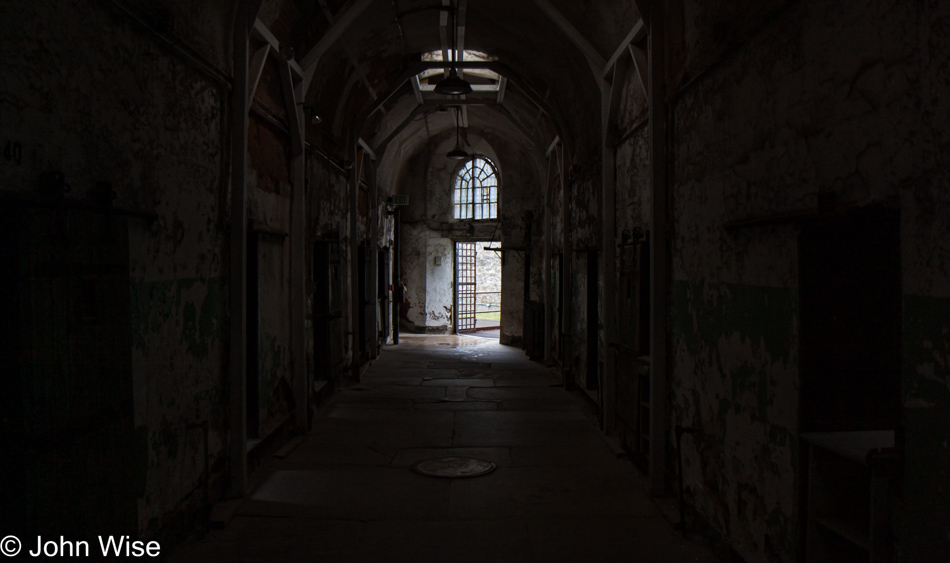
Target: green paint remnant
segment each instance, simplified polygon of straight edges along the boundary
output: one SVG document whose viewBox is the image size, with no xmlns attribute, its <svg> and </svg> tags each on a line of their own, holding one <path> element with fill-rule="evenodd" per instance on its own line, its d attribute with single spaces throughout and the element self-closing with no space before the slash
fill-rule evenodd
<svg viewBox="0 0 950 563">
<path fill-rule="evenodd" d="M 902 374 L 903 382 L 905 446 L 902 485 L 903 504 L 915 508 L 900 513 L 897 526 L 902 559 L 906 561 L 931 561 L 933 553 L 950 553 L 950 466 L 950 299 L 911 295 L 905 295 L 903 301 L 903 321 L 904 325 Z"/>
<path fill-rule="evenodd" d="M 793 338 L 798 305 L 797 291 L 790 288 L 779 288 L 718 283 L 693 283 L 685 281 L 674 281 L 672 289 L 672 332 L 682 340 L 691 354 L 698 354 L 704 346 L 713 346 L 722 337 L 728 337 L 736 333 L 752 341 L 753 350 L 762 347 L 771 361 L 788 361 L 798 342 Z"/>
<path fill-rule="evenodd" d="M 181 341 L 192 356 L 200 360 L 205 359 L 215 342 L 224 340 L 226 328 L 226 293 L 223 277 L 215 277 L 207 279 L 193 279 L 163 280 L 133 284 L 131 288 L 131 319 L 134 347 L 147 358 L 149 353 L 148 342 L 153 339 L 150 335 L 166 330 L 169 326 L 180 327 Z M 200 297 L 186 299 L 183 294 L 196 294 Z M 200 296 L 202 285 L 205 293 Z"/>
<path fill-rule="evenodd" d="M 950 413 L 950 299 L 906 295 L 903 300 L 904 308 L 903 368 L 904 396 L 905 403 L 909 401 L 916 401 L 922 404 L 932 404 L 934 409 Z"/>
<path fill-rule="evenodd" d="M 730 530 L 730 509 L 741 520 L 767 518 L 763 548 L 777 560 L 790 560 L 794 557 L 796 537 L 793 515 L 787 513 L 788 500 L 767 501 L 757 492 L 778 483 L 791 488 L 797 483 L 798 437 L 782 424 L 776 425 L 773 418 L 794 407 L 795 399 L 781 396 L 780 378 L 792 377 L 797 365 L 797 333 L 798 295 L 796 289 L 680 281 L 672 283 L 672 333 L 677 357 L 689 356 L 683 365 L 673 365 L 673 385 L 684 389 L 678 395 L 680 401 L 692 401 L 693 405 L 674 405 L 674 412 L 706 412 L 705 419 L 681 422 L 700 426 L 700 434 L 706 436 L 699 453 L 702 460 L 704 493 L 700 502 L 711 521 L 720 521 L 722 530 Z M 786 402 L 785 409 L 773 411 L 777 399 Z M 753 454 L 751 459 L 742 456 L 750 447 Z"/>
</svg>

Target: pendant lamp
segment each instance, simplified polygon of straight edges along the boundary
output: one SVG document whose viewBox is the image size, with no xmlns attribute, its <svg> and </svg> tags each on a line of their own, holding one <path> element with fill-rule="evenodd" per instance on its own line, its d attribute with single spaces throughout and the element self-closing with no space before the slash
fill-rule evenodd
<svg viewBox="0 0 950 563">
<path fill-rule="evenodd" d="M 459 116 L 460 108 L 456 108 L 457 124 L 456 130 L 457 134 L 457 140 L 455 148 L 448 152 L 446 156 L 451 159 L 461 160 L 469 157 L 469 154 L 461 148 L 460 141 L 460 136 L 459 132 L 460 128 L 460 123 Z"/>
<path fill-rule="evenodd" d="M 435 88 L 435 92 L 443 95 L 456 96 L 464 95 L 472 93 L 473 89 L 470 83 L 459 76 L 456 67 L 458 52 L 458 37 L 457 14 L 458 9 L 456 5 L 453 15 L 453 35 L 452 66 L 448 75 L 436 84 Z"/>
</svg>

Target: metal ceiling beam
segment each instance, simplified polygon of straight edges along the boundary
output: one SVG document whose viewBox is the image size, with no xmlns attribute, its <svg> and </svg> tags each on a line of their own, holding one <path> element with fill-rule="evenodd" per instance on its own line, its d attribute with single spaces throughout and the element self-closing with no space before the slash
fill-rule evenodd
<svg viewBox="0 0 950 563">
<path fill-rule="evenodd" d="M 377 96 L 365 73 L 359 64 L 357 58 L 348 44 L 344 40 L 342 44 L 356 72 L 373 99 L 375 99 Z M 327 5 L 326 0 L 318 0 L 321 7 L 328 22 L 331 26 L 336 23 L 336 19 Z"/>
<path fill-rule="evenodd" d="M 365 152 L 369 156 L 371 160 L 377 160 L 376 152 L 368 146 L 368 144 L 361 138 L 358 139 L 358 144 Z"/>
<path fill-rule="evenodd" d="M 429 98 L 424 100 L 424 105 L 433 106 L 443 106 L 448 107 L 459 106 L 463 107 L 468 106 L 477 106 L 498 105 L 496 97 L 484 98 L 469 98 L 463 99 L 451 98 L 445 97 L 447 98 Z"/>
<path fill-rule="evenodd" d="M 464 61 L 464 57 L 466 33 L 467 13 L 467 0 L 458 0 L 458 20 L 457 24 L 458 28 L 458 42 L 457 47 L 459 52 L 458 56 L 460 61 Z"/>
<path fill-rule="evenodd" d="M 547 114 L 553 125 L 556 133 L 562 140 L 566 147 L 571 146 L 571 141 L 567 127 L 560 114 L 548 103 L 546 99 L 529 85 L 519 81 L 520 76 L 509 65 L 497 61 L 479 62 L 464 61 L 457 63 L 457 68 L 474 69 L 486 69 L 496 73 L 519 85 L 528 99 L 536 105 L 542 113 Z M 363 111 L 355 114 L 352 119 L 352 135 L 359 136 L 370 116 L 383 106 L 395 93 L 402 89 L 411 78 L 426 70 L 451 67 L 452 63 L 445 61 L 427 61 L 408 64 L 396 79 L 391 82 L 391 86 Z"/>
<path fill-rule="evenodd" d="M 266 44 L 254 54 L 249 65 L 248 78 L 247 112 L 249 111 L 255 95 L 266 61 L 267 56 L 272 48 L 269 44 Z"/>
<path fill-rule="evenodd" d="M 601 76 L 603 79 L 610 73 L 617 61 L 627 50 L 628 46 L 636 44 L 646 36 L 647 29 L 642 17 L 634 26 L 615 51 L 603 68 Z"/>
<path fill-rule="evenodd" d="M 301 66 L 304 72 L 302 82 L 300 86 L 301 90 L 298 94 L 299 99 L 305 98 L 299 94 L 306 94 L 320 59 L 342 36 L 346 31 L 360 16 L 374 0 L 349 0 L 340 11 L 340 16 L 331 27 L 301 61 Z"/>
<path fill-rule="evenodd" d="M 605 59 L 581 33 L 547 0 L 533 0 L 538 7 L 571 41 L 586 58 L 596 78 L 600 78 L 600 72 L 607 64 Z"/>
<path fill-rule="evenodd" d="M 433 69 L 448 69 L 452 67 L 453 63 L 446 61 L 423 61 L 408 64 L 404 70 L 385 94 L 380 96 L 368 109 L 367 116 L 375 112 L 410 79 L 422 72 Z M 454 64 L 460 70 L 471 69 L 486 69 L 512 80 L 517 80 L 520 76 L 510 68 L 507 64 L 496 61 L 477 62 L 471 61 L 465 61 Z M 534 91 L 525 85 L 523 87 L 531 99 L 544 111 L 547 105 L 543 98 Z"/>
<path fill-rule="evenodd" d="M 381 142 L 374 147 L 374 152 L 382 155 L 392 141 L 421 114 L 427 109 L 427 106 L 421 104 L 416 106 L 410 114 Z"/>
<path fill-rule="evenodd" d="M 417 75 L 410 79 L 413 90 L 416 100 L 418 104 L 422 104 L 424 101 L 420 83 Z"/>
<path fill-rule="evenodd" d="M 280 52 L 281 47 L 280 43 L 270 30 L 258 19 L 253 23 L 253 31 L 264 41 L 271 47 L 271 55 L 278 59 L 280 63 L 286 62 Z M 293 60 L 289 62 L 291 69 L 299 77 L 304 77 L 304 71 L 296 61 Z"/>
<path fill-rule="evenodd" d="M 485 93 L 489 92 L 493 94 L 499 92 L 499 86 L 490 84 L 472 84 L 473 93 Z M 425 85 L 420 87 L 420 90 L 423 94 L 429 92 L 435 92 L 435 85 Z"/>
<path fill-rule="evenodd" d="M 627 47 L 633 61 L 636 74 L 645 94 L 649 96 L 649 89 L 648 66 L 646 53 L 641 49 L 631 44 Z"/>
<path fill-rule="evenodd" d="M 502 76 L 499 80 L 498 85 L 498 95 L 497 99 L 499 104 L 504 103 L 505 92 L 507 84 L 507 78 Z"/>
</svg>

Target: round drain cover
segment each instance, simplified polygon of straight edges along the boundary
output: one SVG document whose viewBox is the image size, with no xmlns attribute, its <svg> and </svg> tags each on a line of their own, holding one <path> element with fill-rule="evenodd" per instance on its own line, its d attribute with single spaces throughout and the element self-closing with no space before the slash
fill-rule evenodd
<svg viewBox="0 0 950 563">
<path fill-rule="evenodd" d="M 475 477 L 487 474 L 495 470 L 497 466 L 492 462 L 473 458 L 455 457 L 446 457 L 421 461 L 412 467 L 414 471 L 422 475 L 441 478 L 460 478 Z"/>
</svg>

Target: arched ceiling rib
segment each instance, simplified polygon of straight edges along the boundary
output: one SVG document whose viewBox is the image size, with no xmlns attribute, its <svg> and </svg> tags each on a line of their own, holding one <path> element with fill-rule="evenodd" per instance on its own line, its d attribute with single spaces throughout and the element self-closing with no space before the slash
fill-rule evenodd
<svg viewBox="0 0 950 563">
<path fill-rule="evenodd" d="M 345 124 L 328 135 L 340 142 L 349 123 L 354 123 L 377 142 L 392 136 L 392 131 L 411 110 L 402 112 L 395 123 L 385 113 L 407 98 L 417 103 L 417 95 L 408 79 L 418 71 L 421 54 L 444 49 L 451 30 L 441 24 L 443 19 L 450 27 L 452 18 L 441 0 L 266 0 L 262 13 L 268 17 L 280 42 L 294 45 L 302 68 L 313 73 L 308 100 L 322 115 L 333 115 L 333 121 Z M 484 52 L 498 61 L 494 65 L 507 80 L 502 108 L 470 108 L 469 113 L 508 113 L 503 122 L 517 138 L 533 132 L 539 106 L 551 121 L 550 127 L 565 137 L 597 137 L 590 124 L 599 124 L 601 63 L 610 59 L 640 16 L 633 2 L 554 0 L 511 1 L 507 0 L 460 0 L 466 3 L 459 19 L 465 28 L 459 38 L 465 48 Z M 366 116 L 365 130 L 361 127 L 364 111 L 382 106 L 383 111 Z M 288 27 L 288 13 L 300 19 Z M 533 140 L 538 145 L 551 141 L 549 137 Z"/>
</svg>

